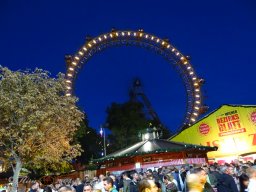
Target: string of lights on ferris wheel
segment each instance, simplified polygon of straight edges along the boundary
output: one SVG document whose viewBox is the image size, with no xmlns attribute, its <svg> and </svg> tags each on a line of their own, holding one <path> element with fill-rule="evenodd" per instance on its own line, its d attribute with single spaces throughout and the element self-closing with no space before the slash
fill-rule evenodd
<svg viewBox="0 0 256 192">
<path fill-rule="evenodd" d="M 78 72 L 81 65 L 90 58 L 93 54 L 92 49 L 93 51 L 96 47 L 100 52 L 101 48 L 100 46 L 105 46 L 109 44 L 117 42 L 122 43 L 136 42 L 141 42 L 148 45 L 152 46 L 168 54 L 171 54 L 175 59 L 178 66 L 177 66 L 182 72 L 183 78 L 185 81 L 188 96 L 189 100 L 187 104 L 187 110 L 185 120 L 183 124 L 188 125 L 193 124 L 197 119 L 200 113 L 200 110 L 204 107 L 202 103 L 202 99 L 201 86 L 204 81 L 203 79 L 198 78 L 190 62 L 188 57 L 184 56 L 178 49 L 171 45 L 168 39 L 162 39 L 156 36 L 146 33 L 142 30 L 134 31 L 116 31 L 114 30 L 109 33 L 106 33 L 91 39 L 84 44 L 73 57 L 69 56 L 66 60 L 68 66 L 66 74 L 66 96 L 71 96 L 73 91 L 74 81 L 75 77 Z"/>
</svg>

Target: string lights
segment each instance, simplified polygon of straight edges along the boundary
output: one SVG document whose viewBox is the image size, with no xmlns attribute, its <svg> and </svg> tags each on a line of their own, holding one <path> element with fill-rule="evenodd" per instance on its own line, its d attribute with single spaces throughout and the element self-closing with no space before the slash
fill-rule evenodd
<svg viewBox="0 0 256 192">
<path fill-rule="evenodd" d="M 147 33 L 140 29 L 141 30 L 135 31 L 113 31 L 109 33 L 102 34 L 95 38 L 91 39 L 84 44 L 74 56 L 69 64 L 68 69 L 66 74 L 67 78 L 66 84 L 67 83 L 66 89 L 67 88 L 66 96 L 71 96 L 73 82 L 74 78 L 73 75 L 78 69 L 77 67 L 81 66 L 82 63 L 87 61 L 91 56 L 93 56 L 95 51 L 91 51 L 94 49 L 101 50 L 101 46 L 109 44 L 113 44 L 119 41 L 124 41 L 133 45 L 138 45 L 133 43 L 134 41 L 138 41 L 142 44 L 145 43 L 145 48 L 148 44 L 156 49 L 163 50 L 161 53 L 173 55 L 171 56 L 176 59 L 179 64 L 178 68 L 182 68 L 183 74 L 189 81 L 184 83 L 190 83 L 190 89 L 186 92 L 193 98 L 192 101 L 188 101 L 188 104 L 192 106 L 189 109 L 193 111 L 187 111 L 186 120 L 186 124 L 194 123 L 199 115 L 197 111 L 201 108 L 201 93 L 200 86 L 198 82 L 198 78 L 195 73 L 189 61 L 189 57 L 185 56 L 169 43 L 170 42 L 165 40 Z"/>
</svg>

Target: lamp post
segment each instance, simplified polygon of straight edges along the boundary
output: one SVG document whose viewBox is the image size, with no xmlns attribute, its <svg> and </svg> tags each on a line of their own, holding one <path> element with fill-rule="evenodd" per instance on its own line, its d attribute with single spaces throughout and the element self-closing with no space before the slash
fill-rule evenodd
<svg viewBox="0 0 256 192">
<path fill-rule="evenodd" d="M 103 136 L 103 142 L 104 154 L 104 158 L 106 155 L 106 145 L 105 132 L 104 127 L 103 129 L 101 125 L 100 134 L 102 138 Z"/>
</svg>

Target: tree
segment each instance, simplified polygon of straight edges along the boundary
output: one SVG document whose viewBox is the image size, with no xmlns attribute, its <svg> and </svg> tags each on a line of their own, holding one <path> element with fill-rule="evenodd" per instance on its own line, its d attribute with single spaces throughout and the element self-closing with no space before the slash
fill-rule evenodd
<svg viewBox="0 0 256 192">
<path fill-rule="evenodd" d="M 0 148 L 6 162 L 10 162 L 13 169 L 13 192 L 17 189 L 19 173 L 22 167 L 26 166 L 38 168 L 44 167 L 53 168 L 70 160 L 79 155 L 81 150 L 79 145 L 72 143 L 73 136 L 76 130 L 83 118 L 83 114 L 76 106 L 77 98 L 70 96 L 65 96 L 65 82 L 64 75 L 60 74 L 55 78 L 49 78 L 49 72 L 39 69 L 32 71 L 17 71 L 15 72 L 0 66 Z"/>
<path fill-rule="evenodd" d="M 148 124 L 147 120 L 144 115 L 143 111 L 143 107 L 142 103 L 129 101 L 130 102 L 127 102 L 122 104 L 112 103 L 111 108 L 110 106 L 107 110 L 107 117 L 106 121 L 108 125 L 108 127 L 111 131 L 109 138 L 112 142 L 110 143 L 113 143 L 110 150 L 114 151 L 121 148 L 131 145 L 140 140 L 139 133 L 143 130 L 147 128 Z"/>
<path fill-rule="evenodd" d="M 83 164 L 88 164 L 92 158 L 99 158 L 102 151 L 102 146 L 100 145 L 102 141 L 102 139 L 95 129 L 88 126 L 88 120 L 87 122 L 86 120 L 82 122 L 80 127 L 77 131 L 75 137 L 76 142 L 80 144 L 83 151 L 79 157 L 77 158 L 77 162 Z"/>
</svg>

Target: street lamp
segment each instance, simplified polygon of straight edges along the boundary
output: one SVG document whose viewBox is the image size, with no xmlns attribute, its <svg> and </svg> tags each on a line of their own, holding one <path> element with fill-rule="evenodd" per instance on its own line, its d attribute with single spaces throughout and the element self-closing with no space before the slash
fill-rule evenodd
<svg viewBox="0 0 256 192">
<path fill-rule="evenodd" d="M 104 156 L 106 156 L 106 139 L 105 138 L 106 134 L 105 136 L 105 131 L 103 127 L 101 125 L 100 132 L 101 137 L 103 137 L 103 144 L 104 152 Z"/>
</svg>

